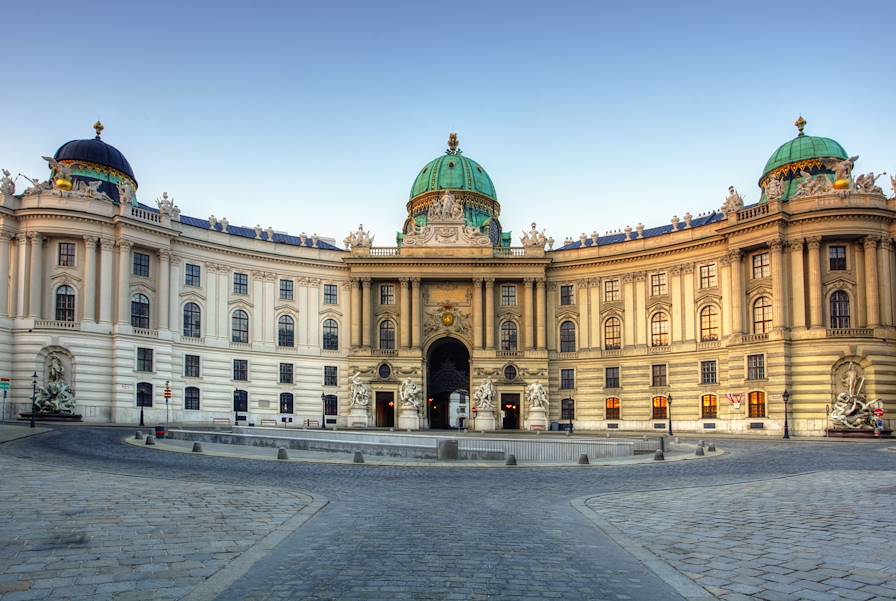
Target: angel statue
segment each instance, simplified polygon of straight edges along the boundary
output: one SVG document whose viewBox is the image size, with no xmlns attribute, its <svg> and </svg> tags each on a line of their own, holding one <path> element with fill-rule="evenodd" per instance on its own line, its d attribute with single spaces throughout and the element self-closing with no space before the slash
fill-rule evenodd
<svg viewBox="0 0 896 601">
<path fill-rule="evenodd" d="M 529 403 L 532 408 L 547 408 L 548 401 L 547 394 L 542 384 L 537 380 L 527 386 L 526 391 L 526 397 Z"/>
<path fill-rule="evenodd" d="M 51 157 L 46 156 L 42 156 L 43 159 L 48 162 L 52 174 L 51 177 L 51 181 L 56 183 L 60 189 L 71 189 L 71 183 L 72 169 Z M 59 182 L 67 182 L 63 186 L 59 186 Z"/>
<path fill-rule="evenodd" d="M 356 371 L 350 379 L 351 389 L 351 403 L 352 407 L 366 407 L 369 405 L 370 397 L 370 388 L 360 380 L 360 372 Z"/>
<path fill-rule="evenodd" d="M 728 195 L 726 198 L 721 211 L 726 214 L 733 213 L 743 209 L 744 205 L 743 199 L 734 186 L 729 186 L 728 191 Z"/>
<path fill-rule="evenodd" d="M 860 175 L 856 178 L 856 187 L 861 192 L 871 194 L 883 194 L 883 190 L 878 186 L 875 185 L 876 180 L 881 176 L 886 174 L 886 172 L 876 174 L 873 172 Z"/>
<path fill-rule="evenodd" d="M 823 165 L 834 172 L 835 180 L 852 180 L 852 170 L 859 156 L 857 155 L 844 160 L 830 158 L 821 160 Z"/>
</svg>

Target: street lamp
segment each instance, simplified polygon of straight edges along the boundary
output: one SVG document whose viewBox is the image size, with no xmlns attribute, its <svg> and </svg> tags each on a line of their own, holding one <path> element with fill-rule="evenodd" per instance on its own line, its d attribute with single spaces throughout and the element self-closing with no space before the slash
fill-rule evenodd
<svg viewBox="0 0 896 601">
<path fill-rule="evenodd" d="M 785 389 L 782 395 L 782 397 L 784 404 L 784 431 L 783 438 L 788 439 L 790 438 L 787 407 L 790 397 L 790 393 Z"/>
<path fill-rule="evenodd" d="M 322 408 L 322 417 L 320 425 L 320 429 L 326 429 L 325 425 L 326 421 L 326 394 L 322 392 L 321 396 Z"/>
<path fill-rule="evenodd" d="M 238 426 L 238 412 L 239 408 L 238 401 L 238 395 L 239 389 L 235 387 L 233 397 L 233 408 L 235 415 L 234 423 L 234 427 Z"/>
<path fill-rule="evenodd" d="M 673 399 L 671 393 L 667 395 L 666 401 L 667 399 L 668 423 L 668 434 L 670 437 L 673 435 L 672 424 L 672 418 L 671 413 L 672 401 Z"/>
<path fill-rule="evenodd" d="M 37 384 L 37 374 L 35 370 L 32 377 L 33 392 L 32 397 L 32 403 L 30 421 L 30 428 L 36 428 L 35 420 L 36 408 Z"/>
</svg>

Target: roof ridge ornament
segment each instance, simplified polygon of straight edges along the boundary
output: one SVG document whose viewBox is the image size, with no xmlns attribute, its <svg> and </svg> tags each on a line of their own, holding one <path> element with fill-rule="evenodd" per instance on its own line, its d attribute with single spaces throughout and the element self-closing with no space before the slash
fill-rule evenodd
<svg viewBox="0 0 896 601">
<path fill-rule="evenodd" d="M 448 140 L 448 149 L 445 153 L 451 155 L 456 155 L 462 153 L 459 149 L 459 141 L 456 132 L 450 132 Z"/>
<path fill-rule="evenodd" d="M 97 120 L 93 126 L 96 132 L 96 139 L 100 139 L 101 135 L 101 133 L 104 129 L 104 127 L 100 120 Z"/>
<path fill-rule="evenodd" d="M 807 122 L 804 118 L 800 115 L 794 123 L 798 130 L 798 136 L 800 137 L 804 136 L 804 128 Z"/>
</svg>

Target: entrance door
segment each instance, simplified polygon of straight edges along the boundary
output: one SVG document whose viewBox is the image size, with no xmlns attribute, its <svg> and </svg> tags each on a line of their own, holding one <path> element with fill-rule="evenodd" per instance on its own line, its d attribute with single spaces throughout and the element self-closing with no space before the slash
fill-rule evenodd
<svg viewBox="0 0 896 601">
<path fill-rule="evenodd" d="M 394 392 L 376 391 L 376 425 L 379 427 L 394 427 L 395 423 L 394 402 Z"/>
<path fill-rule="evenodd" d="M 501 408 L 503 416 L 502 421 L 502 429 L 515 430 L 520 428 L 520 394 L 501 393 Z"/>
<path fill-rule="evenodd" d="M 428 373 L 426 395 L 427 416 L 430 429 L 458 427 L 457 422 L 461 407 L 466 411 L 469 386 L 469 354 L 466 348 L 460 341 L 450 338 L 444 338 L 433 343 L 428 352 L 427 365 Z"/>
</svg>

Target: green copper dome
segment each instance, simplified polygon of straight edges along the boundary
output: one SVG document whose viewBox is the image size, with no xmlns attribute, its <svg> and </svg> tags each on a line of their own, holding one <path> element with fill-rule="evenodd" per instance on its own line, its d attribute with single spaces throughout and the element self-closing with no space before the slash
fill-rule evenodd
<svg viewBox="0 0 896 601">
<path fill-rule="evenodd" d="M 768 175 L 778 171 L 787 171 L 796 172 L 815 163 L 820 159 L 829 158 L 847 159 L 848 155 L 839 143 L 829 138 L 814 136 L 807 136 L 802 132 L 806 122 L 801 117 L 796 123 L 800 134 L 795 138 L 783 144 L 771 155 L 764 168 L 760 181 L 764 180 Z"/>
<path fill-rule="evenodd" d="M 476 162 L 462 155 L 461 151 L 457 148 L 457 138 L 452 134 L 446 154 L 435 159 L 426 164 L 415 179 L 410 194 L 411 199 L 428 192 L 444 190 L 476 192 L 493 200 L 497 200 L 495 189 L 491 179 L 484 169 Z"/>
</svg>

